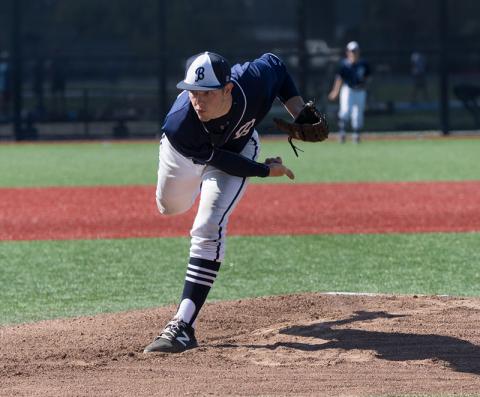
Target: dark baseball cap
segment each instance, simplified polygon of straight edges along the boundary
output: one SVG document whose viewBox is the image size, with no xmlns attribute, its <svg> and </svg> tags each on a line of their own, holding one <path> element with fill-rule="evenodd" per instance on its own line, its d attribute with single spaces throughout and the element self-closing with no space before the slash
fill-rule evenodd
<svg viewBox="0 0 480 397">
<path fill-rule="evenodd" d="M 179 89 L 191 91 L 206 91 L 219 89 L 225 86 L 231 80 L 231 70 L 228 61 L 222 56 L 212 52 L 204 52 L 193 56 L 187 59 L 185 76 L 184 80 L 178 83 L 176 87 Z"/>
</svg>

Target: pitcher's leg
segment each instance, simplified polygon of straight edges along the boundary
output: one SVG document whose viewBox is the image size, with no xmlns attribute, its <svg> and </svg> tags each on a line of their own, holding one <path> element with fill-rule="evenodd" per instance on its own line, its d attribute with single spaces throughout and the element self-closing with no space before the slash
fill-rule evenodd
<svg viewBox="0 0 480 397">
<path fill-rule="evenodd" d="M 241 199 L 248 184 L 249 179 L 233 176 L 225 173 L 213 167 L 207 167 L 204 173 L 199 206 L 191 233 L 192 238 L 191 243 L 190 256 L 200 258 L 217 261 L 222 261 L 225 251 L 225 239 L 229 217 Z M 260 148 L 258 138 L 256 131 L 242 152 L 245 157 L 255 160 L 259 156 Z"/>
<path fill-rule="evenodd" d="M 217 275 L 225 253 L 227 224 L 230 216 L 243 196 L 248 183 L 248 178 L 235 177 L 208 165 L 204 173 L 198 212 L 191 231 L 191 241 L 190 256 L 181 301 L 176 317 L 193 326 L 200 310 L 207 298 L 209 292 Z M 255 160 L 259 153 L 258 135 L 254 132 L 254 135 L 241 154 Z"/>
<path fill-rule="evenodd" d="M 156 196 L 157 207 L 162 214 L 167 215 L 175 215 L 187 211 L 193 204 L 200 191 L 201 177 L 204 166 L 194 164 L 191 160 L 186 158 L 179 153 L 172 147 L 167 138 L 164 135 L 161 140 L 159 152 L 159 162 L 157 183 Z"/>
<path fill-rule="evenodd" d="M 224 256 L 226 243 L 225 239 L 229 217 L 242 197 L 248 183 L 246 178 L 235 177 L 213 169 L 206 175 L 210 176 L 203 181 L 198 211 L 191 232 L 191 241 L 190 256 L 200 258 L 216 261 L 222 261 Z"/>
</svg>

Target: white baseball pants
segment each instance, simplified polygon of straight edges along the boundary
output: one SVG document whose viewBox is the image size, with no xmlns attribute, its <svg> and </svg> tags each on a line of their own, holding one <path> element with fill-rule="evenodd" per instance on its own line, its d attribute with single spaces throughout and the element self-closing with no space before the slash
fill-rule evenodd
<svg viewBox="0 0 480 397">
<path fill-rule="evenodd" d="M 220 262 L 224 259 L 226 244 L 226 236 L 228 220 L 230 215 L 242 197 L 248 184 L 248 178 L 232 176 L 212 166 L 196 164 L 176 151 L 164 134 L 160 143 L 158 176 L 156 194 L 157 207 L 163 215 L 173 215 L 182 213 L 190 209 L 200 193 L 200 198 L 198 210 L 191 231 L 191 241 L 190 256 Z M 245 157 L 256 161 L 260 151 L 258 134 L 255 130 L 253 135 L 241 153 Z"/>
<path fill-rule="evenodd" d="M 339 98 L 339 111 L 338 115 L 339 119 L 346 123 L 350 120 L 351 124 L 353 130 L 358 131 L 363 127 L 364 121 L 364 114 L 366 102 L 366 91 L 353 89 L 347 85 L 343 84 L 340 91 Z"/>
</svg>

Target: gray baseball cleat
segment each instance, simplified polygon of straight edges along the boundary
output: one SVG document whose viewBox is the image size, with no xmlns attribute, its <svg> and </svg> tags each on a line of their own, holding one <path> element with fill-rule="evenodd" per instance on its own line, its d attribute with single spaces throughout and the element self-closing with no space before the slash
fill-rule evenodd
<svg viewBox="0 0 480 397">
<path fill-rule="evenodd" d="M 198 347 L 198 344 L 194 334 L 194 328 L 180 320 L 174 319 L 168 323 L 160 335 L 155 338 L 155 340 L 144 349 L 144 353 L 158 352 L 179 353 L 192 348 Z"/>
</svg>

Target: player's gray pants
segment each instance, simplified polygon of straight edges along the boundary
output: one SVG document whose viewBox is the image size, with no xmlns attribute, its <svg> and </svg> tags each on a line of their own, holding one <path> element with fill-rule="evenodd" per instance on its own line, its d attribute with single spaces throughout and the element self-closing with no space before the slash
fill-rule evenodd
<svg viewBox="0 0 480 397">
<path fill-rule="evenodd" d="M 160 143 L 158 178 L 156 194 L 157 205 L 160 212 L 165 215 L 173 215 L 182 213 L 191 208 L 200 192 L 200 199 L 197 214 L 191 232 L 191 241 L 190 256 L 209 260 L 222 261 L 225 253 L 225 244 L 228 220 L 230 215 L 242 197 L 248 183 L 248 178 L 232 176 L 212 166 L 195 164 L 173 148 L 164 135 Z M 260 150 L 258 135 L 256 130 L 241 153 L 245 157 L 256 160 Z"/>
<path fill-rule="evenodd" d="M 350 120 L 351 124 L 353 130 L 358 131 L 363 127 L 364 121 L 364 114 L 366 103 L 366 90 L 356 90 L 349 87 L 345 84 L 343 84 L 340 91 L 339 106 L 339 110 L 338 117 L 344 124 Z"/>
</svg>

